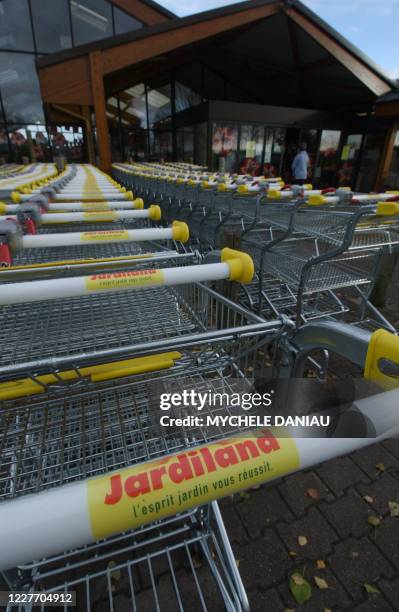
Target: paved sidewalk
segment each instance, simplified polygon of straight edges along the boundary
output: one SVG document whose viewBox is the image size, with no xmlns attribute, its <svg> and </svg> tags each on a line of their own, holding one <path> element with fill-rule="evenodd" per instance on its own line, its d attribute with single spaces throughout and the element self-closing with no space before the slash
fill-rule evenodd
<svg viewBox="0 0 399 612">
<path fill-rule="evenodd" d="M 399 502 L 399 440 L 390 440 L 380 444 L 369 447 L 345 457 L 326 462 L 318 467 L 282 479 L 273 484 L 221 502 L 223 515 L 241 575 L 247 590 L 253 612 L 278 612 L 288 610 L 320 612 L 324 610 L 344 610 L 360 612 L 386 612 L 399 609 L 399 517 L 391 517 L 388 502 Z M 291 595 L 289 587 L 290 576 L 296 572 L 302 573 L 312 586 L 312 597 L 300 607 Z M 314 575 L 326 581 L 328 588 L 320 589 L 314 581 Z M 368 521 L 370 516 L 379 518 L 380 524 L 374 528 Z M 365 584 L 378 589 L 379 593 L 367 593 Z M 306 538 L 306 544 L 301 546 L 298 541 L 299 536 Z"/>
</svg>

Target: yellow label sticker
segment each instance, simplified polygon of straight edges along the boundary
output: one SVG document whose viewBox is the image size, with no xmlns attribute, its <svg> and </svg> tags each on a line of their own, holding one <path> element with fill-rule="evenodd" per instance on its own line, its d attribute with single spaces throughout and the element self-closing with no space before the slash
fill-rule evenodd
<svg viewBox="0 0 399 612">
<path fill-rule="evenodd" d="M 101 291 L 114 290 L 132 287 L 142 287 L 155 285 L 163 283 L 164 277 L 163 270 L 153 269 L 147 270 L 140 270 L 111 273 L 98 274 L 86 277 L 85 282 L 87 291 Z"/>
<path fill-rule="evenodd" d="M 129 239 L 129 232 L 126 230 L 98 230 L 100 231 L 84 232 L 81 235 L 81 242 L 100 241 L 121 241 Z"/>
<path fill-rule="evenodd" d="M 109 204 L 105 202 L 86 202 L 82 203 L 82 210 L 85 211 L 95 212 L 98 211 L 110 211 L 112 210 Z"/>
<path fill-rule="evenodd" d="M 164 458 L 117 471 L 88 481 L 87 486 L 88 504 L 91 527 L 94 538 L 98 539 L 145 524 L 208 502 L 278 477 L 299 468 L 299 454 L 294 440 L 290 437 L 278 438 L 272 429 L 260 429 L 195 448 Z"/>
<path fill-rule="evenodd" d="M 112 211 L 110 212 L 85 212 L 84 211 L 83 216 L 85 220 L 94 221 L 113 221 L 118 219 L 118 216 L 116 212 Z"/>
</svg>

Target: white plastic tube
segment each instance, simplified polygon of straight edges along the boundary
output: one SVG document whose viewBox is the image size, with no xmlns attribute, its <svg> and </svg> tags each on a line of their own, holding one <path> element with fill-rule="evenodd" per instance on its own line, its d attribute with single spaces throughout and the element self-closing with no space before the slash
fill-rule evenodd
<svg viewBox="0 0 399 612">
<path fill-rule="evenodd" d="M 62 212 L 84 211 L 109 210 L 135 209 L 139 209 L 143 208 L 141 199 L 131 201 L 129 200 L 119 200 L 95 202 L 80 202 L 50 203 L 48 206 L 49 211 Z"/>
<path fill-rule="evenodd" d="M 127 271 L 112 273 L 106 273 L 87 276 L 5 284 L 1 289 L 0 296 L 0 305 L 6 305 L 80 296 L 91 294 L 103 293 L 109 291 L 119 291 L 137 289 L 142 289 L 146 287 L 167 286 L 178 285 L 188 283 L 228 279 L 231 273 L 229 263 L 208 264 L 157 269 Z"/>
<path fill-rule="evenodd" d="M 111 243 L 120 242 L 135 242 L 165 240 L 173 239 L 178 240 L 180 239 L 174 226 L 166 228 L 157 228 L 126 230 L 111 230 L 84 232 L 56 233 L 29 235 L 23 236 L 21 240 L 23 249 L 30 248 L 57 247 L 86 244 L 98 244 L 107 242 Z"/>
<path fill-rule="evenodd" d="M 86 223 L 105 222 L 110 222 L 118 220 L 126 220 L 131 219 L 135 220 L 146 219 L 154 219 L 151 209 L 144 209 L 142 210 L 122 210 L 100 211 L 81 212 L 53 213 L 45 213 L 41 215 L 41 220 L 44 225 L 61 223 L 88 222 Z"/>
<path fill-rule="evenodd" d="M 399 389 L 355 402 L 355 409 L 375 427 L 376 438 L 297 438 L 298 430 L 289 428 L 271 431 L 262 429 L 223 439 L 223 447 L 217 442 L 190 449 L 190 455 L 184 451 L 166 458 L 125 468 L 94 478 L 65 485 L 39 493 L 26 495 L 0 504 L 0 571 L 66 551 L 188 509 L 201 504 L 309 467 L 378 442 L 399 433 L 397 406 L 399 401 Z M 250 456 L 249 451 L 239 453 L 237 444 L 246 442 L 257 450 L 257 456 Z M 158 501 L 159 506 L 144 515 L 142 507 L 152 505 L 153 509 Z M 201 492 L 196 497 L 186 495 L 195 487 Z M 192 458 L 195 454 L 200 470 L 195 473 Z M 172 471 L 176 467 L 179 472 L 173 479 Z M 248 474 L 245 480 L 240 477 L 246 469 Z M 266 464 L 268 468 L 259 474 L 261 466 Z M 183 493 L 188 501 L 180 503 Z M 164 499 L 170 499 L 168 504 L 160 504 Z M 233 456 L 235 462 L 227 465 Z M 159 487 L 154 486 L 154 476 Z"/>
</svg>

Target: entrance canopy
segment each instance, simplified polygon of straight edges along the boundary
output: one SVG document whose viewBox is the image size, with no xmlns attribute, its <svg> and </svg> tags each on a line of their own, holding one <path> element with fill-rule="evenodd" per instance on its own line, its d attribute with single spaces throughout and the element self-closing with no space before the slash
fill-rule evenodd
<svg viewBox="0 0 399 612">
<path fill-rule="evenodd" d="M 297 0 L 253 0 L 183 18 L 176 18 L 126 34 L 38 59 L 38 70 L 43 100 L 48 104 L 64 108 L 94 107 L 101 166 L 109 170 L 111 164 L 107 130 L 106 99 L 145 80 L 157 79 L 178 69 L 183 84 L 207 99 L 220 99 L 220 95 L 212 90 L 212 83 L 201 83 L 200 74 L 191 67 L 200 64 L 206 66 L 229 83 L 234 91 L 234 101 L 322 110 L 346 109 L 355 112 L 366 112 L 371 108 L 376 98 L 391 91 L 396 86 L 381 70 L 335 31 Z"/>
</svg>

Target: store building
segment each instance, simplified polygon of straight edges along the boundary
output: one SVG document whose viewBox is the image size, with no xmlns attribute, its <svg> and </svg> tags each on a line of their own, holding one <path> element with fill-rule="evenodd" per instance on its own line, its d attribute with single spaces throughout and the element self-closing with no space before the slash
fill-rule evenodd
<svg viewBox="0 0 399 612">
<path fill-rule="evenodd" d="M 70 130 L 81 142 L 79 153 L 81 159 L 95 160 L 108 171 L 112 160 L 172 159 L 189 161 L 231 171 L 245 171 L 255 174 L 280 175 L 289 180 L 291 162 L 299 144 L 306 142 L 312 163 L 309 179 L 317 185 L 340 184 L 367 191 L 380 186 L 390 186 L 397 180 L 388 161 L 394 158 L 398 126 L 395 116 L 381 112 L 385 97 L 392 95 L 397 85 L 357 49 L 297 0 L 253 0 L 179 19 L 154 3 L 142 0 L 59 0 L 46 2 L 0 0 L 0 7 L 19 4 L 27 7 L 34 49 L 19 52 L 29 55 L 32 63 L 36 52 L 37 80 L 29 89 L 35 96 L 36 103 L 30 102 L 32 122 L 46 129 L 49 155 L 58 152 L 73 160 L 73 147 L 63 147 L 62 130 Z M 13 126 L 21 123 L 7 92 L 14 90 L 0 67 L 0 88 L 9 156 L 17 152 Z M 46 44 L 40 37 L 35 5 L 59 4 L 64 6 L 69 20 L 62 19 L 62 35 L 58 16 L 51 27 L 42 28 L 48 35 Z M 33 148 L 38 146 L 34 131 L 30 129 Z M 21 77 L 20 90 L 30 99 Z M 39 86 L 44 104 L 40 105 Z"/>
</svg>

